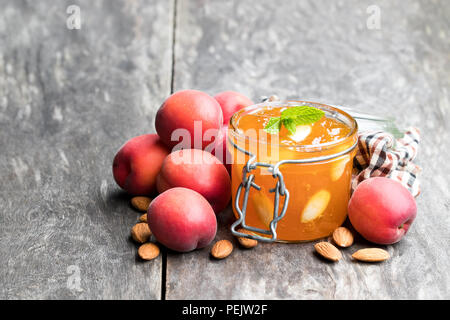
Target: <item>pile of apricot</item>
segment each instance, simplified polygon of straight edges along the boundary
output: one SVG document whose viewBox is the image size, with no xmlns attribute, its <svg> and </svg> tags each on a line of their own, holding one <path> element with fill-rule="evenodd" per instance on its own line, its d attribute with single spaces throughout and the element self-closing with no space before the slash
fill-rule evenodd
<svg viewBox="0 0 450 320">
<path fill-rule="evenodd" d="M 226 160 L 226 131 L 229 120 L 233 113 L 245 107 L 254 104 L 251 100 L 239 93 L 231 91 L 225 91 L 213 97 L 203 92 L 195 90 L 183 90 L 175 93 L 166 99 L 160 107 L 155 118 L 155 126 L 157 134 L 145 134 L 130 139 L 120 149 L 113 160 L 113 176 L 119 186 L 133 196 L 141 195 L 153 197 L 157 193 L 159 193 L 149 205 L 147 219 L 150 229 L 158 242 L 173 250 L 184 252 L 207 246 L 214 239 L 217 228 L 216 216 L 228 205 L 231 196 L 230 165 Z"/>
</svg>

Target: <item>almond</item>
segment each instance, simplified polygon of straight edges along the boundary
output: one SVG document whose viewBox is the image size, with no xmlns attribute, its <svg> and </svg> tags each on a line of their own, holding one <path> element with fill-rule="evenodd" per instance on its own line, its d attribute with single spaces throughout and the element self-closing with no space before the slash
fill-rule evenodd
<svg viewBox="0 0 450 320">
<path fill-rule="evenodd" d="M 137 196 L 139 197 L 134 197 L 131 199 L 131 203 L 134 208 L 140 211 L 145 212 L 148 210 L 149 205 L 152 200 L 150 198 L 142 196 Z"/>
<path fill-rule="evenodd" d="M 218 259 L 222 259 L 225 258 L 230 255 L 233 250 L 233 246 L 231 242 L 228 240 L 220 240 L 215 243 L 211 250 L 211 254 L 214 258 Z"/>
<path fill-rule="evenodd" d="M 242 247 L 247 248 L 253 248 L 257 246 L 258 242 L 257 240 L 247 238 L 243 237 L 238 237 L 238 241 Z M 249 231 L 242 228 L 241 228 L 237 230 L 239 231 L 238 232 L 246 234 L 252 234 Z"/>
<path fill-rule="evenodd" d="M 314 247 L 317 252 L 322 256 L 327 259 L 333 261 L 337 261 L 341 259 L 342 258 L 342 254 L 341 253 L 335 246 L 328 242 L 320 242 L 316 244 L 315 243 Z"/>
<path fill-rule="evenodd" d="M 158 246 L 156 244 L 152 243 L 146 243 L 142 245 L 141 245 L 138 250 L 138 255 L 144 260 L 151 260 L 159 256 L 160 252 L 160 250 Z"/>
<path fill-rule="evenodd" d="M 347 166 L 347 165 L 350 160 L 350 155 L 346 155 L 341 158 L 341 159 L 333 161 L 331 167 L 332 165 L 331 172 L 331 179 L 332 181 L 336 181 L 340 179 L 343 175 Z"/>
<path fill-rule="evenodd" d="M 321 216 L 322 214 L 328 206 L 331 197 L 331 193 L 326 190 L 320 190 L 311 197 L 306 205 L 303 210 L 301 218 L 301 223 L 308 223 Z"/>
<path fill-rule="evenodd" d="M 142 215 L 141 215 L 139 219 L 140 222 L 144 222 L 147 223 L 147 213 L 146 213 Z"/>
<path fill-rule="evenodd" d="M 357 260 L 367 262 L 378 262 L 386 260 L 390 258 L 390 257 L 389 253 L 385 250 L 378 248 L 367 248 L 365 249 L 361 249 L 353 253 L 352 257 Z"/>
<path fill-rule="evenodd" d="M 270 228 L 270 224 L 273 219 L 273 215 L 274 207 L 273 203 L 270 199 L 265 193 L 261 192 L 257 192 L 252 195 L 251 199 L 257 215 L 259 219 L 268 230 Z"/>
<path fill-rule="evenodd" d="M 348 247 L 352 245 L 354 240 L 353 234 L 352 234 L 350 230 L 344 227 L 339 227 L 334 231 L 332 236 L 334 241 L 338 246 L 343 247 Z"/>
<path fill-rule="evenodd" d="M 141 222 L 142 223 L 137 223 L 131 230 L 131 235 L 133 239 L 134 240 L 139 243 L 144 243 L 148 241 L 152 233 L 147 223 Z"/>
<path fill-rule="evenodd" d="M 298 125 L 297 127 L 296 125 L 296 130 L 294 134 L 288 136 L 297 143 L 302 141 L 311 133 L 312 129 L 310 125 Z"/>
</svg>

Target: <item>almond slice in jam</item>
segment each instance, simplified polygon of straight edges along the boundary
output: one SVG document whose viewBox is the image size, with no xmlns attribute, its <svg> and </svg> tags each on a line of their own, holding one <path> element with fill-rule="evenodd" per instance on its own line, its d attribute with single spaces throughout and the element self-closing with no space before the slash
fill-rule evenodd
<svg viewBox="0 0 450 320">
<path fill-rule="evenodd" d="M 268 230 L 270 226 L 270 223 L 273 219 L 273 215 L 274 207 L 272 202 L 270 198 L 266 196 L 262 190 L 254 193 L 251 198 L 253 202 L 254 207 L 259 219 Z"/>
<path fill-rule="evenodd" d="M 311 221 L 317 218 L 324 212 L 327 207 L 330 200 L 331 196 L 330 192 L 326 190 L 320 190 L 311 197 L 304 208 L 301 218 L 301 223 L 306 223 Z"/>
<path fill-rule="evenodd" d="M 298 125 L 297 127 L 296 125 L 296 130 L 295 134 L 289 135 L 289 138 L 296 142 L 300 142 L 307 138 L 311 131 L 312 130 L 310 125 Z"/>
<path fill-rule="evenodd" d="M 346 166 L 350 159 L 350 156 L 347 155 L 342 158 L 343 159 L 336 160 L 332 163 L 331 168 L 331 179 L 332 181 L 336 181 L 340 179 L 344 173 L 345 171 Z"/>
</svg>

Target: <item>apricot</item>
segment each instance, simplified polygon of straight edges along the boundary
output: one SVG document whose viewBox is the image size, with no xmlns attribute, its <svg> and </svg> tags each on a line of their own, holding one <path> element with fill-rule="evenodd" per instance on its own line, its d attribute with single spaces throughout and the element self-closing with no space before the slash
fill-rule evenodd
<svg viewBox="0 0 450 320">
<path fill-rule="evenodd" d="M 219 103 L 221 107 L 223 115 L 223 123 L 228 124 L 232 115 L 236 112 L 243 108 L 254 104 L 250 99 L 243 95 L 237 92 L 231 91 L 225 91 L 218 94 L 214 97 Z"/>
<path fill-rule="evenodd" d="M 223 117 L 220 105 L 214 98 L 203 92 L 195 90 L 183 90 L 175 93 L 166 99 L 159 109 L 156 115 L 155 122 L 156 130 L 163 142 L 171 149 L 177 146 L 177 150 L 183 148 L 187 149 L 191 148 L 204 149 L 210 144 L 214 143 L 215 139 L 222 125 Z"/>
<path fill-rule="evenodd" d="M 232 157 L 230 153 L 227 149 L 227 137 L 228 125 L 223 125 L 222 129 L 220 130 L 213 150 L 211 150 L 211 153 L 219 159 L 225 166 L 229 174 L 231 174 L 231 169 Z"/>
<path fill-rule="evenodd" d="M 186 252 L 205 247 L 214 239 L 217 229 L 217 223 L 215 213 L 207 200 L 195 191 L 186 188 L 176 187 L 168 190 L 162 193 L 153 200 L 149 207 L 147 215 L 148 222 L 150 229 L 158 242 L 173 250 L 181 252 Z"/>
<path fill-rule="evenodd" d="M 348 213 L 349 219 L 354 228 L 367 240 L 379 244 L 391 244 L 399 241 L 406 234 L 415 218 L 417 211 L 416 203 L 413 196 L 400 182 L 384 177 L 375 177 L 366 180 L 360 183 L 355 190 L 350 200 L 348 208 Z"/>
<path fill-rule="evenodd" d="M 150 195 L 156 191 L 156 178 L 162 165 L 164 159 L 169 153 L 169 151 L 156 134 L 147 134 L 135 137 L 127 141 L 120 149 L 114 157 L 112 169 L 114 178 L 117 184 L 131 195 Z"/>
<path fill-rule="evenodd" d="M 223 164 L 214 156 L 210 153 L 202 150 L 194 149 L 186 149 L 175 151 L 168 155 L 164 161 L 160 172 L 157 178 L 157 191 L 163 192 L 171 188 L 178 187 L 182 187 L 191 189 L 201 194 L 211 205 L 216 213 L 221 212 L 227 205 L 231 196 L 231 183 L 229 175 Z"/>
</svg>

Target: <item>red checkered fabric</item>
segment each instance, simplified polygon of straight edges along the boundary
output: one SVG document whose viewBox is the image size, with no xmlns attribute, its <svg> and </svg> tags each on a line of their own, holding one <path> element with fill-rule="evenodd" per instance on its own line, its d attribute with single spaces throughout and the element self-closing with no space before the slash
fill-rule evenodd
<svg viewBox="0 0 450 320">
<path fill-rule="evenodd" d="M 354 160 L 354 173 L 352 181 L 352 192 L 359 183 L 371 177 L 387 177 L 398 181 L 409 190 L 414 197 L 418 197 L 420 190 L 418 176 L 422 169 L 413 163 L 418 151 L 418 146 L 420 139 L 420 131 L 416 128 L 410 128 L 405 133 L 403 138 L 397 140 L 389 133 L 380 131 L 364 132 L 359 133 L 357 154 Z"/>
</svg>

